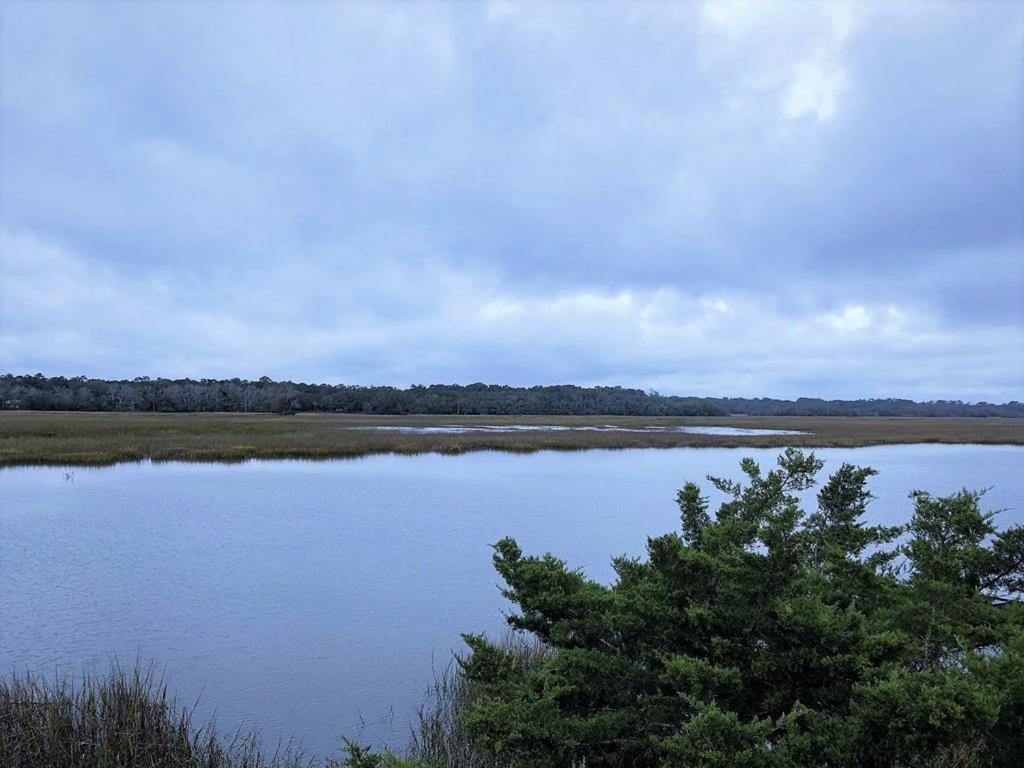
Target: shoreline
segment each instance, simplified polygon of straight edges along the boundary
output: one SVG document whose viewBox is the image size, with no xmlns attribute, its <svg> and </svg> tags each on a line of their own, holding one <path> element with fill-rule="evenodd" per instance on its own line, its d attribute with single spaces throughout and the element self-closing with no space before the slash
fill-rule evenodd
<svg viewBox="0 0 1024 768">
<path fill-rule="evenodd" d="M 35 466 L 89 467 L 144 461 L 239 462 L 255 459 L 329 460 L 385 454 L 412 455 L 426 453 L 450 455 L 489 450 L 517 453 L 654 448 L 852 448 L 876 445 L 931 444 L 1024 445 L 1024 419 L 961 417 L 785 417 L 489 416 L 415 415 L 389 416 L 313 413 L 290 415 L 219 413 L 165 413 L 0 411 L 0 467 Z M 727 435 L 669 431 L 679 427 L 715 427 L 796 431 L 804 434 L 757 434 Z M 458 428 L 496 427 L 489 430 L 450 433 L 399 431 L 394 427 L 437 429 L 451 426 Z M 552 430 L 514 429 L 499 431 L 506 427 L 560 427 Z"/>
</svg>

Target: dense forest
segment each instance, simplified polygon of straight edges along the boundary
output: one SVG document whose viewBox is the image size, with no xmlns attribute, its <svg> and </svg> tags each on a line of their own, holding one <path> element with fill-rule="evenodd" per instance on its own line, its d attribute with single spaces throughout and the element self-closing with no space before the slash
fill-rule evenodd
<svg viewBox="0 0 1024 768">
<path fill-rule="evenodd" d="M 391 387 L 279 382 L 263 377 L 255 381 L 240 379 L 153 379 L 109 380 L 58 376 L 49 378 L 40 373 L 33 375 L 0 375 L 0 409 L 96 411 L 203 412 L 253 412 L 290 413 L 308 411 L 393 415 L 411 414 L 524 415 L 723 416 L 733 414 L 772 416 L 929 416 L 1024 417 L 1024 403 L 1016 401 L 1000 404 L 947 401 L 918 402 L 902 399 L 828 400 L 809 398 L 786 400 L 767 398 L 708 398 L 673 396 L 619 387 L 581 387 L 573 385 L 518 387 L 478 383 L 467 385 L 415 385 L 407 389 Z"/>
</svg>

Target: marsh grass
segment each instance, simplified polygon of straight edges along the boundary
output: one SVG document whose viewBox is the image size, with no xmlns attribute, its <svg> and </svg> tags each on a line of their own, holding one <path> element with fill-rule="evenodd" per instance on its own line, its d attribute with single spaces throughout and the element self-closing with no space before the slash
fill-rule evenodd
<svg viewBox="0 0 1024 768">
<path fill-rule="evenodd" d="M 414 722 L 406 757 L 436 768 L 511 768 L 510 764 L 486 756 L 477 749 L 472 738 L 461 723 L 461 715 L 479 699 L 479 694 L 460 672 L 457 660 L 453 660 L 447 667 L 437 672 Z M 502 639 L 503 646 L 513 652 L 511 658 L 526 669 L 549 657 L 551 651 L 536 641 L 520 635 L 509 635 Z"/>
<path fill-rule="evenodd" d="M 0 764 L 7 768 L 214 768 L 299 768 L 313 765 L 287 744 L 268 753 L 262 750 L 258 734 L 237 734 L 229 741 L 222 741 L 213 725 L 194 724 L 191 710 L 180 705 L 151 667 L 145 671 L 137 665 L 129 671 L 115 665 L 105 677 L 85 675 L 79 680 L 59 679 L 52 682 L 31 674 L 0 678 Z"/>
<path fill-rule="evenodd" d="M 289 743 L 265 751 L 258 732 L 237 733 L 229 740 L 223 740 L 212 723 L 196 724 L 193 709 L 180 705 L 152 665 L 145 669 L 136 663 L 130 670 L 114 664 L 105 676 L 84 675 L 79 679 L 61 678 L 51 681 L 32 674 L 0 677 L 0 765 L 4 768 L 256 768 L 341 768 L 348 765 L 420 765 L 432 768 L 511 768 L 478 752 L 460 717 L 480 696 L 462 675 L 455 658 L 435 675 L 411 723 L 408 745 L 401 756 L 388 753 L 366 762 L 352 761 L 352 748 L 347 757 L 305 756 Z M 518 635 L 502 640 L 517 662 L 527 668 L 548 656 L 546 647 Z"/>
<path fill-rule="evenodd" d="M 1004 418 L 719 417 L 697 418 L 648 417 L 440 416 L 359 416 L 343 414 L 308 413 L 288 416 L 261 414 L 206 413 L 173 414 L 0 411 L 0 466 L 35 465 L 85 466 L 137 461 L 242 461 L 252 459 L 313 459 L 350 458 L 383 453 L 409 454 L 434 453 L 453 455 L 470 451 L 491 450 L 526 453 L 543 450 L 571 450 L 691 447 L 851 447 L 882 444 L 935 443 L 1024 444 L 1024 420 Z M 447 434 L 416 434 L 358 429 L 352 427 L 395 426 L 440 426 L 455 424 L 462 426 L 515 424 L 560 425 L 569 430 Z M 808 434 L 727 436 L 671 432 L 601 432 L 570 428 L 603 424 L 632 428 L 688 426 L 710 426 L 794 430 Z"/>
</svg>

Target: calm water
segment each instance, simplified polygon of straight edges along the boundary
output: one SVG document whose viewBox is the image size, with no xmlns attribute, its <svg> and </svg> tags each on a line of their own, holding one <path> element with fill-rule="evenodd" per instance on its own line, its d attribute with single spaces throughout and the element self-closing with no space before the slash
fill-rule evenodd
<svg viewBox="0 0 1024 768">
<path fill-rule="evenodd" d="M 646 536 L 676 527 L 675 491 L 686 480 L 713 474 L 736 476 L 739 458 L 753 454 L 765 465 L 775 462 L 776 450 L 676 449 L 612 452 L 393 456 L 315 463 L 288 461 L 236 465 L 138 464 L 99 469 L 24 468 L 0 471 L 0 673 L 28 669 L 48 673 L 106 666 L 110 658 L 156 660 L 186 701 L 201 696 L 200 715 L 215 713 L 223 730 L 254 725 L 272 739 L 295 734 L 309 751 L 332 752 L 340 734 L 399 743 L 434 666 L 444 666 L 463 631 L 502 632 L 502 604 L 487 544 L 510 533 L 530 552 L 551 550 L 601 581 L 611 578 L 610 555 L 642 553 Z M 1024 448 L 981 446 L 892 446 L 817 452 L 834 468 L 843 460 L 876 467 L 874 519 L 902 523 L 911 512 L 906 494 L 916 486 L 938 493 L 989 486 L 988 506 L 1005 509 L 1001 523 L 1024 522 Z"/>
<path fill-rule="evenodd" d="M 617 432 L 643 433 L 674 432 L 697 434 L 732 436 L 753 435 L 799 435 L 808 433 L 804 431 L 760 428 L 743 428 L 723 426 L 660 426 L 626 427 L 614 425 L 572 425 L 518 424 L 502 424 L 500 425 L 476 425 L 466 426 L 458 425 L 424 426 L 405 425 L 395 426 L 354 426 L 340 428 L 354 431 L 395 432 L 407 434 L 447 434 L 578 431 Z"/>
</svg>

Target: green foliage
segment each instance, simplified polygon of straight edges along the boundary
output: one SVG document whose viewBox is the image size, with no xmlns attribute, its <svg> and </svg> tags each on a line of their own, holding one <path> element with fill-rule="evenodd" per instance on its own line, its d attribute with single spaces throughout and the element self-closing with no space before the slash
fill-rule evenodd
<svg viewBox="0 0 1024 768">
<path fill-rule="evenodd" d="M 697 416 L 724 416 L 730 414 L 789 416 L 961 416 L 1018 418 L 1024 416 L 1024 404 L 1016 401 L 1000 404 L 947 401 L 917 402 L 897 399 L 844 401 L 803 398 L 794 401 L 765 398 L 722 398 L 663 396 L 656 392 L 610 386 L 588 388 L 571 385 L 521 387 L 476 383 L 463 386 L 450 384 L 414 385 L 406 389 L 384 386 L 333 385 L 271 380 L 265 376 L 255 381 L 240 379 L 152 379 L 146 376 L 120 380 L 5 373 L 0 376 L 0 409 L 103 411 L 213 412 L 226 411 L 292 413 L 296 411 L 332 411 L 363 414 L 447 414 Z"/>
<path fill-rule="evenodd" d="M 374 753 L 370 747 L 364 747 L 353 741 L 346 739 L 344 741 L 347 754 L 340 762 L 333 760 L 327 764 L 327 768 L 435 768 L 429 763 L 404 759 L 397 756 L 389 750 L 382 753 Z"/>
<path fill-rule="evenodd" d="M 688 482 L 678 495 L 682 529 L 648 540 L 647 559 L 615 559 L 616 581 L 609 586 L 597 584 L 552 555 L 526 556 L 512 538 L 495 544 L 494 564 L 505 583 L 504 594 L 518 609 L 507 619 L 514 629 L 534 634 L 551 652 L 527 667 L 506 649 L 479 636 L 465 636 L 471 652 L 461 663 L 463 675 L 477 693 L 460 720 L 484 753 L 515 766 L 645 766 L 781 768 L 791 766 L 1010 766 L 1024 750 L 1024 610 L 1012 600 L 1021 591 L 1024 535 L 1020 526 L 998 533 L 977 492 L 964 491 L 942 499 L 914 492 L 914 515 L 906 528 L 866 525 L 863 518 L 871 497 L 866 485 L 874 470 L 842 465 L 821 488 L 813 512 L 802 510 L 797 494 L 814 486 L 823 462 L 790 448 L 767 473 L 751 460 L 742 461 L 744 482 L 708 478 L 727 498 L 712 518 L 698 485 Z"/>
</svg>

